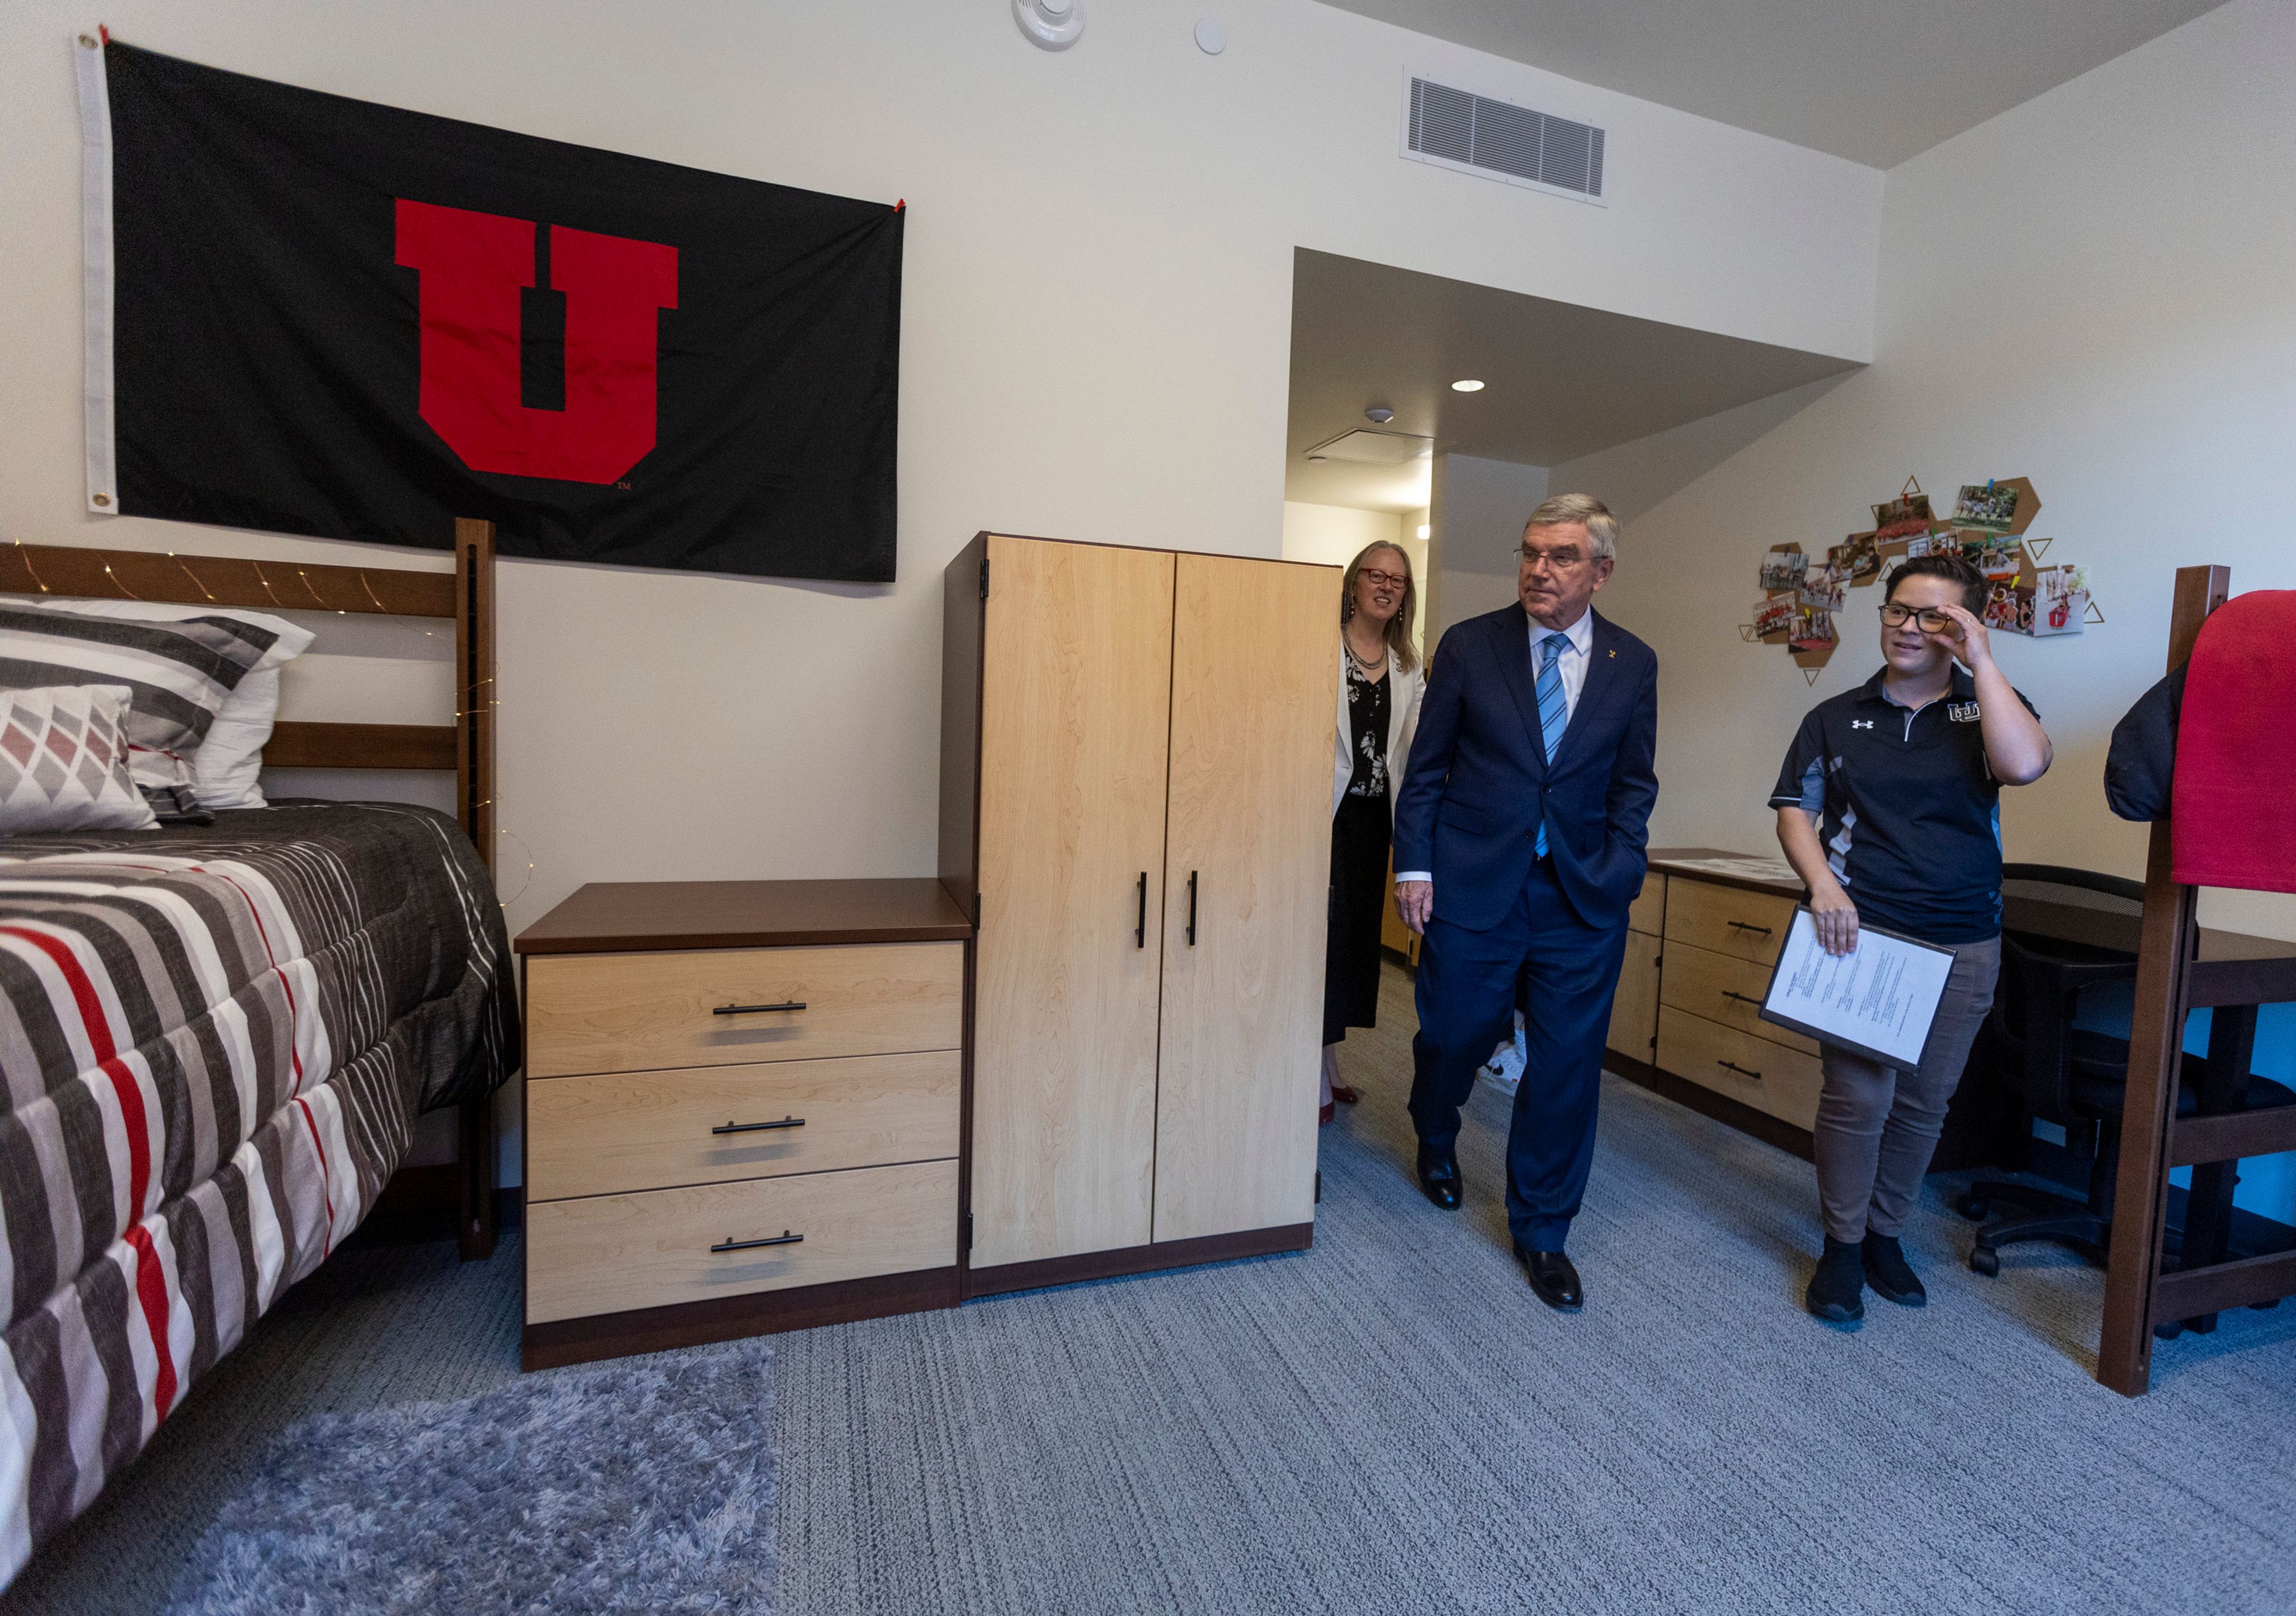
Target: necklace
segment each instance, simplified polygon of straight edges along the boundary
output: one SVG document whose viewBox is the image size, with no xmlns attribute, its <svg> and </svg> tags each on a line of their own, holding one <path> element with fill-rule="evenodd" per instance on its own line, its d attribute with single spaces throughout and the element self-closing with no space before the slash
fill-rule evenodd
<svg viewBox="0 0 2296 1616">
<path fill-rule="evenodd" d="M 1386 657 L 1383 646 L 1380 654 L 1367 660 L 1358 655 L 1353 645 L 1343 635 L 1343 646 L 1350 660 L 1358 670 L 1365 674 L 1377 670 L 1383 670 L 1386 665 Z"/>
</svg>

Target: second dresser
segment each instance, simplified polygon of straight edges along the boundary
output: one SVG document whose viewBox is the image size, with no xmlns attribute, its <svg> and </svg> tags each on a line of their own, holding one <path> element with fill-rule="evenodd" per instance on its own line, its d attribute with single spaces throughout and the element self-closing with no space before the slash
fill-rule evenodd
<svg viewBox="0 0 2296 1616">
<path fill-rule="evenodd" d="M 583 889 L 517 939 L 527 972 L 525 1366 L 531 1367 L 955 1302 L 957 1277 L 969 922 L 936 881 L 866 881 L 594 884 Z"/>
</svg>

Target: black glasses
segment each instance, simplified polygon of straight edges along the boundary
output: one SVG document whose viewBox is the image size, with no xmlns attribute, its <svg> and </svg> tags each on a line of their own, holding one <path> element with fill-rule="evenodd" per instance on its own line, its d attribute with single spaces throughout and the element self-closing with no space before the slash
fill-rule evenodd
<svg viewBox="0 0 2296 1616">
<path fill-rule="evenodd" d="M 1524 562 L 1535 568 L 1544 562 L 1558 572 L 1570 570 L 1583 563 L 1587 558 L 1580 550 L 1570 547 L 1544 550 L 1525 542 L 1520 549 Z"/>
<path fill-rule="evenodd" d="M 1939 633 L 1949 628 L 1954 620 L 1944 611 L 1936 609 L 1915 609 L 1893 602 L 1882 604 L 1879 609 L 1882 624 L 1891 628 L 1901 627 L 1910 619 L 1916 619 L 1923 632 Z"/>
</svg>

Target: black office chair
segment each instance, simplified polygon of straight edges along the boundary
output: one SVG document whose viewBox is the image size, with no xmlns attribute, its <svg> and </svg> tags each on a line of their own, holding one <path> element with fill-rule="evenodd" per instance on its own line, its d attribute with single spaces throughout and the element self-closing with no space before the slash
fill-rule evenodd
<svg viewBox="0 0 2296 1616">
<path fill-rule="evenodd" d="M 1963 1215 L 1981 1223 L 1967 1261 L 1978 1274 L 1998 1275 L 2000 1246 L 2042 1238 L 2065 1244 L 2101 1267 L 2107 1259 L 2128 1054 L 2127 1040 L 2074 1027 L 2081 995 L 2111 981 L 2134 980 L 2137 964 L 2131 955 L 2115 947 L 2009 931 L 2004 933 L 2001 977 L 1980 1041 L 1989 1066 L 2014 1076 L 2027 1112 L 2063 1126 L 2068 1147 L 2090 1161 L 2087 1194 L 2079 1200 L 2026 1184 L 1988 1180 L 1975 1184 L 1956 1203 Z M 2127 919 L 2142 916 L 2144 887 L 2133 881 L 2057 865 L 2011 865 L 2005 867 L 2005 895 L 2100 915 L 2100 933 L 2125 931 Z M 2202 1057 L 2184 1054 L 2177 1103 L 2178 1115 L 2192 1114 L 2207 1066 Z M 2251 1074 L 2243 1100 L 2244 1109 L 2296 1103 L 2296 1092 Z M 2025 1215 L 1985 1222 L 1996 1200 L 2025 1209 Z"/>
</svg>

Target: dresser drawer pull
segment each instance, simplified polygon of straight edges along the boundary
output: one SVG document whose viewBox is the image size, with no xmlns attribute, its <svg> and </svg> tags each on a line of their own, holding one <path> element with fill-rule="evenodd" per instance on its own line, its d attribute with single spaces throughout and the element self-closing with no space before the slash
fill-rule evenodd
<svg viewBox="0 0 2296 1616">
<path fill-rule="evenodd" d="M 756 1131 L 802 1128 L 806 1120 L 787 1116 L 779 1120 L 739 1123 L 730 1120 L 723 1125 L 713 1127 L 710 1132 L 715 1136 L 736 1134 Z"/>
<path fill-rule="evenodd" d="M 1756 926 L 1751 923 L 1734 920 L 1726 923 L 1732 928 L 1765 936 L 1771 935 L 1773 928 Z"/>
<path fill-rule="evenodd" d="M 1745 1069 L 1727 1060 L 1718 1060 L 1716 1063 L 1719 1066 L 1737 1073 L 1752 1080 L 1758 1081 L 1761 1080 L 1762 1075 L 1760 1071 Z"/>
<path fill-rule="evenodd" d="M 776 1012 L 799 1012 L 807 1009 L 806 1002 L 790 1001 L 782 1003 L 753 1005 L 728 1005 L 714 1008 L 711 1014 L 721 1016 Z"/>
<path fill-rule="evenodd" d="M 1724 990 L 1722 995 L 1725 998 L 1759 1008 L 1762 1004 L 1762 1000 L 1731 990 Z"/>
<path fill-rule="evenodd" d="M 711 1253 L 723 1253 L 802 1243 L 804 1235 L 785 1231 L 782 1236 L 743 1241 L 737 1241 L 730 1238 L 709 1248 Z"/>
</svg>

